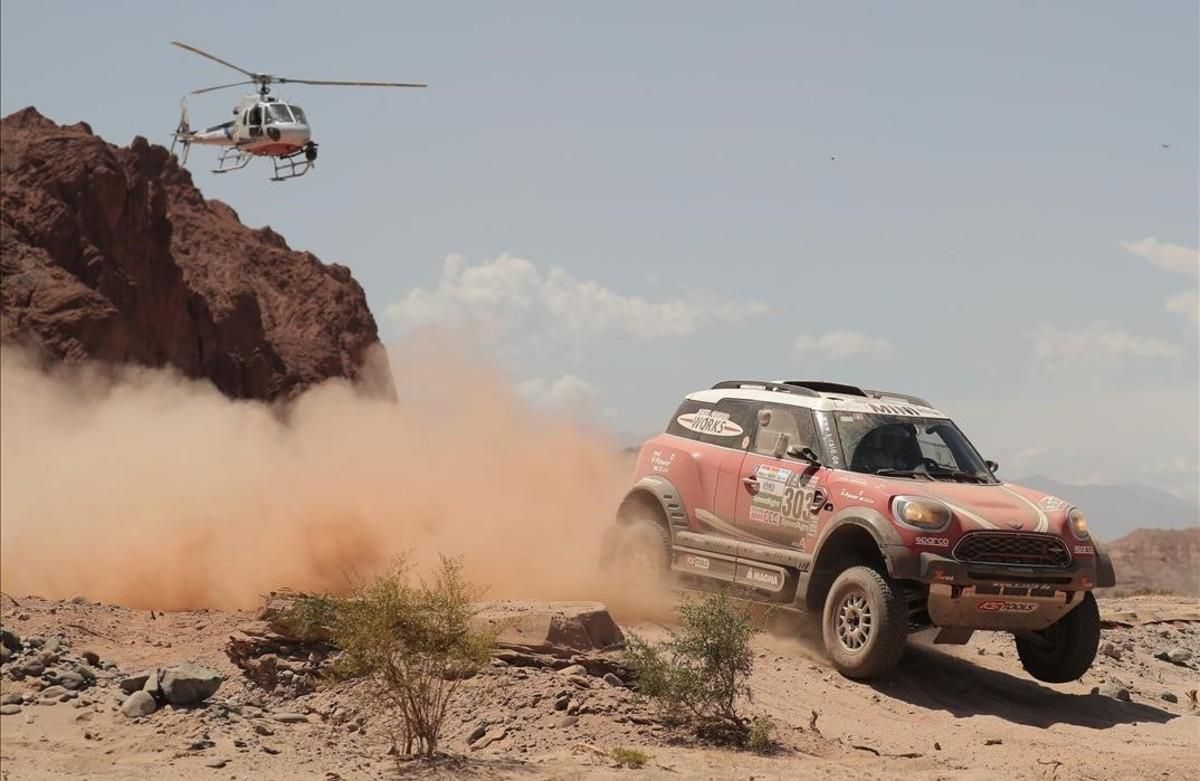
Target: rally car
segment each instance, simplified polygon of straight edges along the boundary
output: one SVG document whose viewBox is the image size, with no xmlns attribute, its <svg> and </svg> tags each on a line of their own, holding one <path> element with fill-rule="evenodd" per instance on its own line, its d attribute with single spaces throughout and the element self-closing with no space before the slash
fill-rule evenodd
<svg viewBox="0 0 1200 781">
<path fill-rule="evenodd" d="M 997 464 L 984 460 L 952 420 L 922 398 L 822 381 L 725 381 L 686 396 L 662 432 L 640 447 L 632 487 L 621 504 L 604 555 L 611 564 L 687 587 L 731 589 L 780 609 L 820 614 L 825 650 L 842 675 L 862 679 L 883 675 L 899 662 L 909 632 L 936 627 L 935 643 L 965 644 L 977 629 L 1013 633 L 1021 664 L 1034 678 L 1053 683 L 1075 680 L 1091 667 L 1099 644 L 1100 620 L 1093 589 L 1115 585 L 1114 569 L 1101 544 L 1090 535 L 1084 512 L 1065 500 L 997 479 Z"/>
</svg>

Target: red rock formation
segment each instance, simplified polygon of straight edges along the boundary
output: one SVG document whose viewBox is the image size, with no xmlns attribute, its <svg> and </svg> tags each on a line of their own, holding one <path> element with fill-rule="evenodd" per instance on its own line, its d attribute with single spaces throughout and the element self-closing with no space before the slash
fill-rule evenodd
<svg viewBox="0 0 1200 781">
<path fill-rule="evenodd" d="M 119 148 L 94 135 L 85 123 L 61 127 L 29 107 L 0 120 L 0 339 L 33 343 L 51 360 L 73 362 L 86 360 L 174 367 L 192 378 L 209 378 L 226 396 L 269 400 L 292 396 L 312 384 L 331 377 L 359 378 L 370 348 L 378 344 L 377 329 L 362 290 L 345 266 L 324 264 L 311 253 L 294 251 L 271 228 L 247 229 L 228 205 L 204 198 L 166 150 L 137 136 L 128 148 Z"/>
</svg>

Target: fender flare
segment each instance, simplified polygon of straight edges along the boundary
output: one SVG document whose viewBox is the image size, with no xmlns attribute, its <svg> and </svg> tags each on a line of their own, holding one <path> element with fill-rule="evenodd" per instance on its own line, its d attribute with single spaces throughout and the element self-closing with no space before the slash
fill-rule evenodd
<svg viewBox="0 0 1200 781">
<path fill-rule="evenodd" d="M 688 513 L 678 490 L 667 478 L 653 475 L 640 478 L 626 494 L 621 503 L 620 507 L 624 507 L 627 502 L 639 496 L 650 496 L 657 502 L 663 513 L 668 534 L 673 542 L 675 529 L 688 529 Z M 627 522 L 622 519 L 619 507 L 617 520 L 618 525 Z"/>
<path fill-rule="evenodd" d="M 853 506 L 838 511 L 828 522 L 813 551 L 814 569 L 820 561 L 826 544 L 838 530 L 846 526 L 856 526 L 865 530 L 871 535 L 887 567 L 888 575 L 894 579 L 906 579 L 919 577 L 920 562 L 918 554 L 905 544 L 890 519 L 880 512 L 869 507 Z"/>
</svg>

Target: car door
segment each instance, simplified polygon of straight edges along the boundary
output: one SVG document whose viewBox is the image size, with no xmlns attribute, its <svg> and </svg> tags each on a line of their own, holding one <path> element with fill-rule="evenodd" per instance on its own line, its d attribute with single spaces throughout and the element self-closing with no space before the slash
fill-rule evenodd
<svg viewBox="0 0 1200 781">
<path fill-rule="evenodd" d="M 666 433 L 694 441 L 683 446 L 696 476 L 695 485 L 681 486 L 691 518 L 691 529 L 705 534 L 733 538 L 737 532 L 735 518 L 737 489 L 743 460 L 750 440 L 753 412 L 751 403 L 745 400 L 723 399 L 714 403 L 690 400 L 679 407 Z"/>
<path fill-rule="evenodd" d="M 783 404 L 760 403 L 757 410 L 754 433 L 740 471 L 735 515 L 740 537 L 751 542 L 810 551 L 815 543 L 819 515 L 827 501 L 828 469 L 794 455 L 775 455 L 779 438 L 786 435 L 790 450 L 808 448 L 818 455 L 821 451 L 810 410 L 804 407 Z"/>
</svg>

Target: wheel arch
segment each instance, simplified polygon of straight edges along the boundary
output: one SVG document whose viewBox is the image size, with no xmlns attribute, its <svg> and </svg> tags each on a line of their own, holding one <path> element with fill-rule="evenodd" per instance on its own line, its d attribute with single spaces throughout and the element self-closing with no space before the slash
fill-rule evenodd
<svg viewBox="0 0 1200 781">
<path fill-rule="evenodd" d="M 678 491 L 672 483 L 664 478 L 656 477 L 644 477 L 637 482 L 625 496 L 618 508 L 616 521 L 619 526 L 628 524 L 636 517 L 646 517 L 643 513 L 649 513 L 663 527 L 673 541 L 675 528 L 687 529 L 687 514 Z"/>
<path fill-rule="evenodd" d="M 808 611 L 821 611 L 830 588 L 839 573 L 851 566 L 863 565 L 896 579 L 911 577 L 907 560 L 912 554 L 886 517 L 870 508 L 852 507 L 835 514 L 826 527 L 814 551 L 812 566 L 799 585 L 803 592 L 803 602 Z"/>
</svg>

